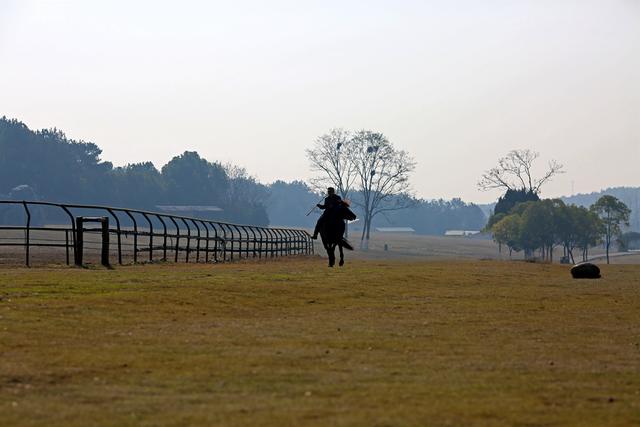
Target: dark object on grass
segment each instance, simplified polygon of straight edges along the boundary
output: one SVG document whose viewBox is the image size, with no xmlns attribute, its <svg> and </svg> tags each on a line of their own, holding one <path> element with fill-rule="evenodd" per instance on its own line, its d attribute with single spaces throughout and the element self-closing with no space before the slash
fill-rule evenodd
<svg viewBox="0 0 640 427">
<path fill-rule="evenodd" d="M 573 266 L 571 269 L 571 274 L 574 279 L 593 279 L 600 278 L 601 276 L 599 267 L 596 265 L 588 262 L 584 262 Z"/>
</svg>

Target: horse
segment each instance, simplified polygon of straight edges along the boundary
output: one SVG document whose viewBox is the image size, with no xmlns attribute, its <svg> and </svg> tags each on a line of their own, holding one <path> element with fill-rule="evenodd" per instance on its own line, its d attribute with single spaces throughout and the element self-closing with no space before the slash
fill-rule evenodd
<svg viewBox="0 0 640 427">
<path fill-rule="evenodd" d="M 319 231 L 322 242 L 329 258 L 329 267 L 334 267 L 336 258 L 335 255 L 335 248 L 338 247 L 340 256 L 339 266 L 344 266 L 344 255 L 343 248 L 353 250 L 351 244 L 344 238 L 345 226 L 345 220 L 352 221 L 356 219 L 356 215 L 349 209 L 349 205 L 344 202 L 336 206 L 326 210 Z"/>
</svg>

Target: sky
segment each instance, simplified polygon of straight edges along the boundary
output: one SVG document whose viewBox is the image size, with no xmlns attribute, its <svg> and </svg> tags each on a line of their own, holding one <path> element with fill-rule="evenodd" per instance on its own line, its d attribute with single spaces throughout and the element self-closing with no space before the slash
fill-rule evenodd
<svg viewBox="0 0 640 427">
<path fill-rule="evenodd" d="M 640 0 L 441 0 L 244 1 L 0 0 L 0 115 L 21 120 L 32 129 L 57 127 L 71 138 L 94 142 L 103 149 L 102 158 L 117 165 L 151 160 L 159 168 L 184 150 L 195 150 L 208 160 L 241 165 L 262 182 L 304 180 L 312 177 L 305 153 L 316 137 L 336 127 L 354 130 L 366 129 L 384 133 L 397 148 L 408 151 L 418 164 L 411 178 L 415 195 L 426 199 L 459 197 L 479 204 L 496 200 L 500 191 L 479 191 L 476 184 L 483 172 L 510 150 L 528 148 L 540 152 L 540 170 L 550 158 L 564 164 L 566 172 L 541 189 L 544 198 L 599 190 L 609 186 L 640 186 Z"/>
</svg>

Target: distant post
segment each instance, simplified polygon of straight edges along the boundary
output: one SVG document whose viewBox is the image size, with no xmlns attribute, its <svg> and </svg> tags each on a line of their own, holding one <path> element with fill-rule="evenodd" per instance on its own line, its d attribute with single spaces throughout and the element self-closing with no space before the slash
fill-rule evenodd
<svg viewBox="0 0 640 427">
<path fill-rule="evenodd" d="M 101 229 L 102 240 L 101 245 L 101 264 L 106 267 L 110 267 L 109 258 L 109 222 L 108 217 L 76 217 L 76 235 L 74 253 L 75 265 L 82 268 L 83 262 L 84 230 L 84 223 L 88 222 L 93 223 L 101 223 Z"/>
</svg>

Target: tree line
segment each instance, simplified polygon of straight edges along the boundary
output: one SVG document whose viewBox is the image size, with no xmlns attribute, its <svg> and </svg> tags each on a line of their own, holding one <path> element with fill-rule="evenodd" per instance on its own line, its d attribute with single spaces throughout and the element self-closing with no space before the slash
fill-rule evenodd
<svg viewBox="0 0 640 427">
<path fill-rule="evenodd" d="M 387 212 L 372 219 L 371 227 L 401 226 L 414 228 L 417 234 L 442 235 L 447 230 L 453 229 L 476 230 L 482 229 L 486 223 L 486 216 L 479 207 L 471 203 L 466 203 L 457 197 L 451 200 L 431 200 L 419 199 L 409 196 L 403 198 L 402 203 L 407 203 L 406 209 Z M 289 225 L 310 228 L 314 227 L 318 212 L 308 215 L 310 209 L 319 201 L 321 196 L 305 182 L 295 181 L 289 183 L 282 181 L 277 181 L 269 186 L 269 195 L 267 203 L 267 212 L 272 223 L 276 225 Z M 354 203 L 356 212 L 360 213 L 358 202 L 363 197 L 356 191 L 351 191 L 349 197 Z M 389 203 L 394 204 L 390 199 Z"/>
<path fill-rule="evenodd" d="M 565 204 L 561 199 L 552 199 L 518 202 L 506 212 L 495 213 L 490 219 L 486 229 L 492 232 L 493 238 L 501 246 L 507 246 L 510 257 L 513 252 L 524 252 L 525 259 L 533 259 L 536 253 L 543 260 L 552 262 L 554 249 L 562 246 L 565 261 L 575 263 L 575 250 L 579 251 L 582 261 L 587 261 L 589 249 L 602 243 L 606 251 L 606 258 L 608 264 L 610 248 L 615 239 L 622 238 L 622 225 L 629 225 L 630 208 L 613 196 L 604 195 L 588 208 Z"/>
<path fill-rule="evenodd" d="M 269 190 L 241 168 L 208 161 L 194 152 L 187 151 L 173 158 L 159 170 L 150 162 L 137 163 L 115 168 L 112 163 L 100 159 L 101 149 L 93 143 L 69 139 L 62 131 L 56 129 L 33 131 L 21 122 L 3 117 L 0 121 L 0 192 L 11 198 L 36 198 L 41 200 L 118 206 L 150 210 L 157 210 L 157 205 L 203 205 L 220 207 L 223 211 L 200 213 L 210 219 L 262 225 L 269 224 L 265 205 Z M 12 194 L 12 189 L 27 187 L 29 197 L 22 197 L 18 194 Z"/>
<path fill-rule="evenodd" d="M 0 121 L 0 198 L 118 206 L 156 211 L 158 205 L 212 205 L 222 208 L 222 212 L 200 212 L 196 215 L 216 220 L 263 225 L 313 227 L 318 214 L 306 215 L 321 198 L 326 181 L 314 180 L 309 184 L 302 181 L 285 182 L 280 180 L 268 185 L 261 184 L 244 169 L 233 165 L 208 161 L 195 152 L 185 151 L 158 169 L 150 162 L 135 163 L 119 167 L 101 159 L 102 150 L 94 143 L 69 139 L 62 131 L 56 129 L 33 131 L 21 122 L 2 117 Z M 365 197 L 355 179 L 372 178 L 367 184 L 371 222 L 373 226 L 397 225 L 413 227 L 420 234 L 441 234 L 449 228 L 478 229 L 484 225 L 485 217 L 477 206 L 458 200 L 420 200 L 405 194 L 395 197 L 399 190 L 408 188 L 407 180 L 391 186 L 382 181 L 391 173 L 404 171 L 385 162 L 397 153 L 383 135 L 372 132 L 360 132 L 357 140 L 351 141 L 352 134 L 333 131 L 331 136 L 322 139 L 337 143 L 326 147 L 343 155 L 359 146 L 363 151 L 359 161 L 368 163 L 360 169 L 360 174 L 343 177 L 342 186 L 343 194 L 355 201 L 357 214 L 362 215 Z M 378 195 L 378 189 L 388 193 Z M 407 210 L 399 210 L 403 207 L 412 207 Z"/>
<path fill-rule="evenodd" d="M 491 232 L 499 247 L 506 246 L 511 257 L 513 251 L 523 251 L 526 259 L 532 259 L 537 251 L 540 258 L 547 261 L 553 261 L 554 248 L 562 246 L 565 260 L 575 263 L 574 250 L 580 250 L 583 262 L 588 259 L 588 252 L 591 247 L 602 243 L 605 247 L 607 263 L 610 261 L 609 256 L 611 246 L 615 239 L 627 246 L 634 240 L 628 233 L 623 239 L 622 226 L 629 226 L 629 222 L 631 211 L 627 205 L 612 195 L 603 195 L 588 208 L 566 203 L 559 199 L 540 200 L 539 194 L 543 185 L 557 175 L 564 172 L 562 165 L 553 160 L 549 162 L 544 172 L 540 176 L 534 173 L 534 164 L 540 153 L 529 150 L 512 150 L 506 156 L 499 159 L 497 166 L 485 172 L 477 184 L 483 190 L 495 188 L 506 190 L 504 194 L 498 201 L 485 229 Z"/>
</svg>

